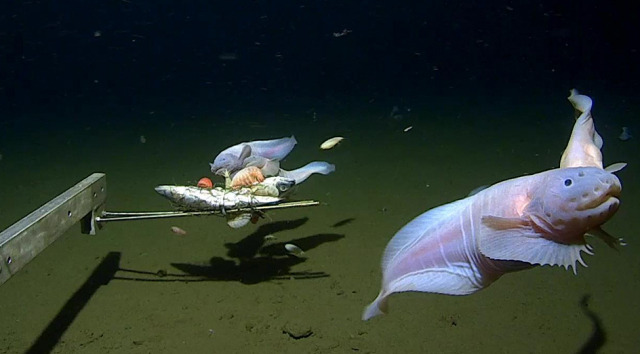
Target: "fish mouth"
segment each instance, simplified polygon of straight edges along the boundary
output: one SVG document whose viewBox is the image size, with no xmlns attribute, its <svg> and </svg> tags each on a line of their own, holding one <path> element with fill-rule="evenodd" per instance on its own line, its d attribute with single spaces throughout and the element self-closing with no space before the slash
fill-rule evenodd
<svg viewBox="0 0 640 354">
<path fill-rule="evenodd" d="M 219 175 L 224 176 L 224 173 L 227 169 L 224 167 L 216 167 L 214 163 L 209 163 L 210 167 L 210 171 L 216 175 Z"/>
<path fill-rule="evenodd" d="M 579 211 L 583 211 L 600 208 L 603 205 L 608 204 L 615 203 L 619 204 L 619 194 L 606 194 L 595 198 L 588 202 L 584 203 L 577 208 L 575 208 Z"/>
<path fill-rule="evenodd" d="M 228 170 L 225 168 L 221 168 L 214 170 L 212 168 L 212 171 L 215 175 L 224 176 L 228 173 Z"/>
<path fill-rule="evenodd" d="M 587 220 L 596 221 L 597 225 L 603 223 L 607 220 L 618 210 L 620 203 L 619 199 L 615 197 L 610 197 L 605 200 L 596 206 L 583 211 L 583 215 L 586 216 Z"/>
<path fill-rule="evenodd" d="M 580 211 L 599 208 L 603 205 L 608 205 L 614 203 L 619 205 L 619 198 L 621 194 L 622 187 L 620 182 L 616 176 L 610 173 L 608 177 L 601 180 L 601 184 L 594 188 L 592 195 L 591 193 L 592 198 L 588 199 L 588 194 L 583 195 L 583 203 L 576 209 Z"/>
</svg>

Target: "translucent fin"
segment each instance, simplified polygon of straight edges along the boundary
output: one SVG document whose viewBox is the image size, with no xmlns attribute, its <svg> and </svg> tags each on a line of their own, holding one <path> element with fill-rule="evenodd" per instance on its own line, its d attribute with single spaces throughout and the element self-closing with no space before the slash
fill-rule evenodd
<svg viewBox="0 0 640 354">
<path fill-rule="evenodd" d="M 618 246 L 625 246 L 628 244 L 621 238 L 617 238 L 611 235 L 599 227 L 589 231 L 586 235 L 599 238 L 604 242 L 610 247 L 614 249 L 618 250 Z"/>
<path fill-rule="evenodd" d="M 326 175 L 330 173 L 335 171 L 335 165 L 322 161 L 313 161 L 302 167 L 295 170 L 289 171 L 284 170 L 280 168 L 279 176 L 281 176 L 289 178 L 294 179 L 296 184 L 299 184 L 306 180 L 309 176 L 315 173 Z"/>
<path fill-rule="evenodd" d="M 495 228 L 497 224 L 491 221 L 491 217 L 482 217 L 482 224 L 478 239 L 480 252 L 490 258 L 498 260 L 513 260 L 542 265 L 558 265 L 568 269 L 570 266 L 575 274 L 577 272 L 576 261 L 587 267 L 581 257 L 581 252 L 592 254 L 587 244 L 563 244 L 547 240 L 529 226 L 522 224 L 515 227 Z"/>
<path fill-rule="evenodd" d="M 388 288 L 384 288 L 373 302 L 365 308 L 362 319 L 367 320 L 378 315 L 387 313 L 388 309 L 387 297 L 394 293 L 413 291 L 420 292 L 438 293 L 448 295 L 467 295 L 482 289 L 482 285 L 475 282 L 468 274 L 473 271 L 468 263 L 458 263 L 446 268 L 437 268 L 423 269 L 419 271 L 410 273 L 394 280 L 388 284 Z"/>
<path fill-rule="evenodd" d="M 608 166 L 604 169 L 608 172 L 613 173 L 617 172 L 621 170 L 627 166 L 627 163 L 621 162 L 617 163 L 615 163 Z"/>
</svg>

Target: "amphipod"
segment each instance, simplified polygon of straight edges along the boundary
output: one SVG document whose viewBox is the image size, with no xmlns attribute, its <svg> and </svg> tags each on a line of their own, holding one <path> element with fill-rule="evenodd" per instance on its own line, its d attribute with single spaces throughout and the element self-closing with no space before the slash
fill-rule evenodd
<svg viewBox="0 0 640 354">
<path fill-rule="evenodd" d="M 253 166 L 249 166 L 237 172 L 233 177 L 231 181 L 231 188 L 238 188 L 246 186 L 250 186 L 261 182 L 265 179 L 259 167 Z"/>
</svg>

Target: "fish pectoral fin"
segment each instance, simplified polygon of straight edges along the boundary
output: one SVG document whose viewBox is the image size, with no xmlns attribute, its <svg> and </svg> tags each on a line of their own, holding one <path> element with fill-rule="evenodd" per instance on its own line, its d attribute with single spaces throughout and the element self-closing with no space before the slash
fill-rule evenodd
<svg viewBox="0 0 640 354">
<path fill-rule="evenodd" d="M 627 163 L 621 162 L 617 163 L 614 163 L 610 165 L 605 168 L 605 171 L 612 173 L 618 172 L 627 166 Z"/>
<path fill-rule="evenodd" d="M 587 244 L 562 244 L 547 239 L 534 229 L 525 218 L 506 218 L 491 216 L 484 216 L 481 220 L 481 228 L 478 234 L 478 246 L 481 253 L 487 257 L 496 260 L 521 261 L 536 265 L 557 265 L 562 266 L 567 270 L 570 266 L 576 274 L 576 262 L 586 266 L 581 257 L 581 252 L 592 254 Z"/>
<path fill-rule="evenodd" d="M 241 163 L 252 154 L 252 149 L 250 145 L 249 144 L 245 144 L 242 149 L 240 154 L 238 157 L 238 158 Z"/>
<path fill-rule="evenodd" d="M 604 242 L 610 247 L 618 251 L 618 246 L 625 246 L 628 244 L 621 238 L 617 238 L 611 235 L 601 228 L 599 227 L 588 231 L 586 234 L 588 236 L 596 237 L 600 239 Z"/>
</svg>

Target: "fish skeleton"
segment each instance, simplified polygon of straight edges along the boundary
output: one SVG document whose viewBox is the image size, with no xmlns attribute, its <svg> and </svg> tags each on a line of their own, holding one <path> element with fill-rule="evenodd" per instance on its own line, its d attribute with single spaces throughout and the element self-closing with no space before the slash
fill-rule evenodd
<svg viewBox="0 0 640 354">
<path fill-rule="evenodd" d="M 610 246 L 624 245 L 623 241 L 607 234 L 599 227 L 612 217 L 618 209 L 621 183 L 613 173 L 623 168 L 626 164 L 620 163 L 603 170 L 601 152 L 602 140 L 595 130 L 591 113 L 591 99 L 572 90 L 569 99 L 578 114 L 569 142 L 561 160 L 560 168 L 500 182 L 463 199 L 432 209 L 415 218 L 396 233 L 385 249 L 382 261 L 382 288 L 378 296 L 365 310 L 362 319 L 366 320 L 387 312 L 389 296 L 394 293 L 410 291 L 427 292 L 451 295 L 468 295 L 486 287 L 506 273 L 530 268 L 536 265 L 557 265 L 576 270 L 576 261 L 584 265 L 580 252 L 592 254 L 591 248 L 585 241 L 585 234 L 590 233 L 601 238 Z"/>
</svg>

